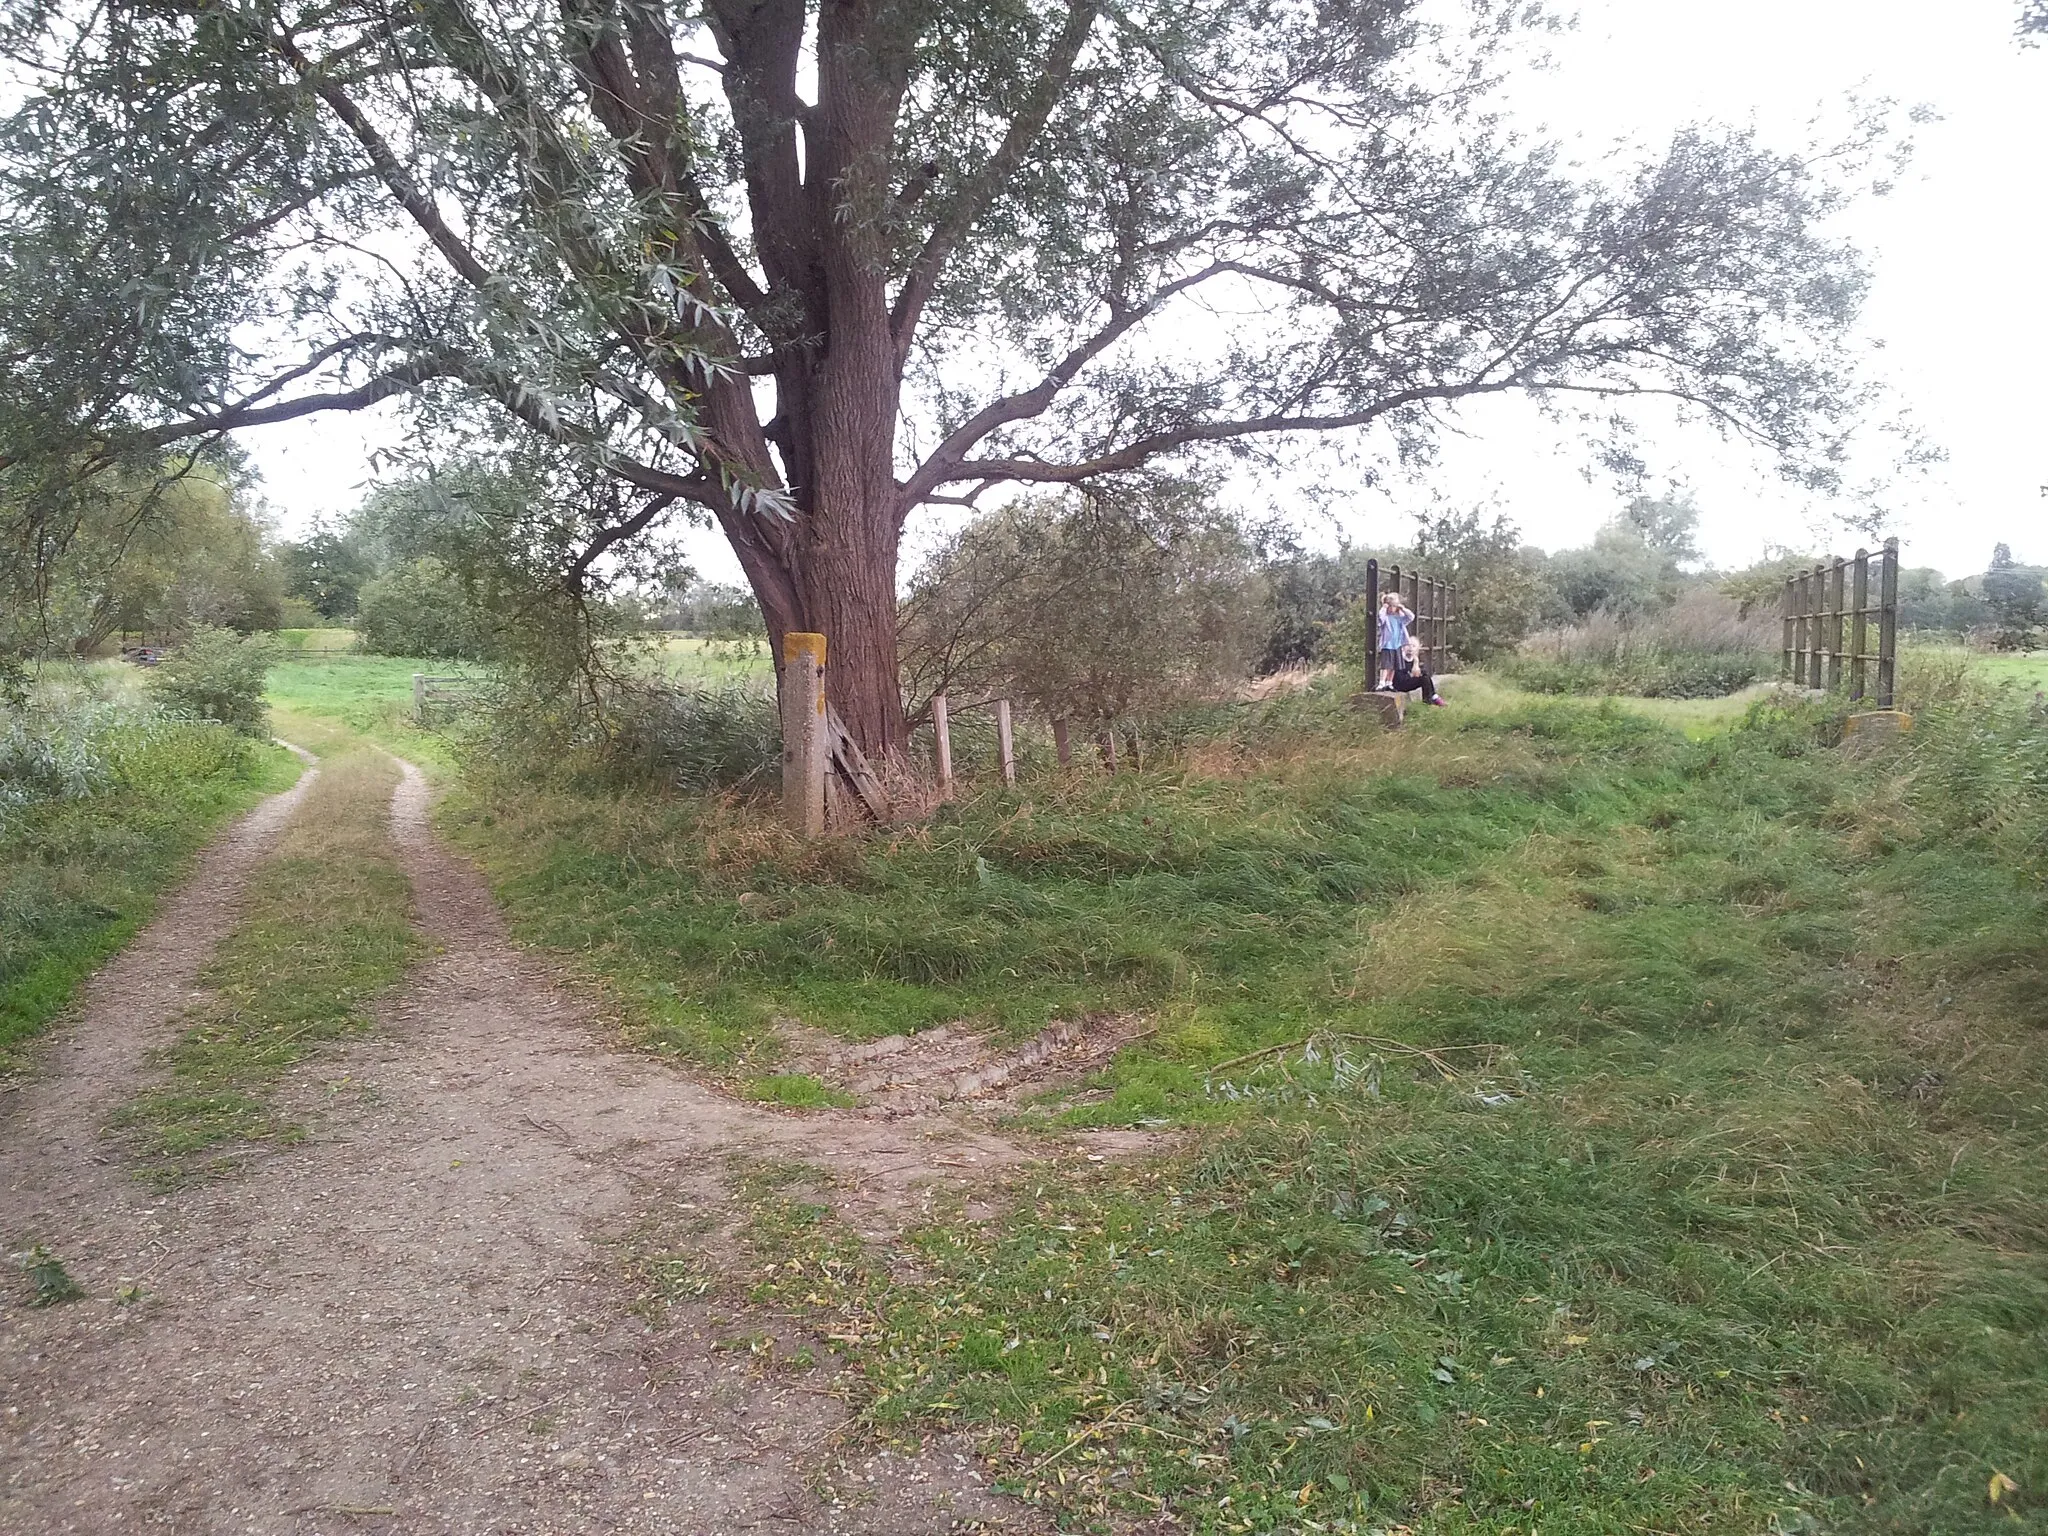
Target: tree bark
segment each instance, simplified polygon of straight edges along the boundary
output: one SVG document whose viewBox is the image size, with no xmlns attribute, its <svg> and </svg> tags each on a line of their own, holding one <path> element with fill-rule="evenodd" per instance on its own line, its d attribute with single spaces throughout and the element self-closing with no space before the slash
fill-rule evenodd
<svg viewBox="0 0 2048 1536">
<path fill-rule="evenodd" d="M 822 632 L 828 639 L 827 691 L 854 741 L 869 756 L 901 756 L 908 738 L 898 677 L 895 579 L 902 519 L 894 456 L 900 389 L 888 294 L 887 253 L 874 221 L 845 211 L 891 194 L 885 177 L 908 67 L 877 15 L 888 0 L 826 0 L 819 21 L 819 101 L 805 123 L 809 163 L 802 186 L 792 176 L 794 125 L 757 97 L 748 106 L 758 134 L 750 152 L 750 192 L 759 228 L 774 232 L 762 251 L 771 287 L 800 298 L 804 322 L 779 342 L 776 368 L 778 416 L 765 430 L 779 451 L 788 488 L 801 513 L 764 571 L 748 573 L 763 604 L 774 654 L 780 657 L 780 627 Z M 780 68 L 793 57 L 786 30 L 770 38 Z"/>
</svg>

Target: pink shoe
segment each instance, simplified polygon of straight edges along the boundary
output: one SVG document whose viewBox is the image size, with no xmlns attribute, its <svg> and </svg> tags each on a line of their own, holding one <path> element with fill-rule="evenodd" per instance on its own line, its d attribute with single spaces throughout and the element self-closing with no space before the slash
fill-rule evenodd
<svg viewBox="0 0 2048 1536">
<path fill-rule="evenodd" d="M 1428 701 L 1431 706 L 1438 707 L 1445 707 L 1445 701 L 1439 696 L 1434 696 Z"/>
</svg>

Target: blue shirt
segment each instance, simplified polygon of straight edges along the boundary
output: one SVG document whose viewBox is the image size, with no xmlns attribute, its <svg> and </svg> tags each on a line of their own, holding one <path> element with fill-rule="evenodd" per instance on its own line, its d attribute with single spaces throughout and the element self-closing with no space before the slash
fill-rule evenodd
<svg viewBox="0 0 2048 1536">
<path fill-rule="evenodd" d="M 1408 638 L 1409 616 L 1405 613 L 1382 610 L 1378 616 L 1378 648 L 1382 650 L 1399 650 Z"/>
</svg>

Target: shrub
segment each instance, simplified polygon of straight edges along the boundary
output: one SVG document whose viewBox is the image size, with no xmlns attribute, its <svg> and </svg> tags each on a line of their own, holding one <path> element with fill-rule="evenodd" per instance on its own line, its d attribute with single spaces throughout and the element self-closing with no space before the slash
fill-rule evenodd
<svg viewBox="0 0 2048 1536">
<path fill-rule="evenodd" d="M 274 641 L 266 637 L 240 637 L 226 629 L 201 627 L 149 675 L 150 691 L 167 711 L 197 719 L 216 721 L 243 735 L 262 739 L 269 735 L 268 709 L 263 697 L 268 671 L 278 658 Z"/>
<path fill-rule="evenodd" d="M 771 688 L 743 682 L 637 685 L 619 692 L 610 702 L 607 753 L 614 768 L 626 777 L 666 783 L 687 792 L 734 786 L 772 777 L 779 769 L 782 746 L 776 698 Z"/>
<path fill-rule="evenodd" d="M 357 624 L 360 648 L 377 654 L 440 659 L 479 659 L 486 653 L 484 626 L 468 588 L 457 573 L 434 556 L 422 556 L 387 570 L 361 587 L 358 601 Z"/>
<path fill-rule="evenodd" d="M 1775 668 L 1778 622 L 1775 610 L 1745 614 L 1738 602 L 1718 592 L 1697 588 L 1660 612 L 1635 618 L 1597 609 L 1576 622 L 1534 635 L 1496 668 L 1505 678 L 1531 691 L 1555 693 L 1615 693 L 1674 698 L 1714 697 L 1733 693 L 1771 675 Z"/>
<path fill-rule="evenodd" d="M 1199 487 L 1163 481 L 1138 481 L 1093 488 L 1080 498 L 1022 500 L 967 525 L 919 573 L 899 614 L 902 666 L 916 714 L 936 691 L 986 692 L 1037 705 L 1046 715 L 1090 722 L 1149 716 L 1228 691 L 1247 677 L 1269 619 L 1263 574 L 1243 528 L 1209 506 Z"/>
<path fill-rule="evenodd" d="M 0 828 L 10 813 L 40 804 L 79 800 L 121 789 L 173 793 L 197 784 L 243 777 L 252 765 L 249 740 L 216 722 L 168 717 L 156 711 L 87 697 L 66 697 L 60 692 L 17 708 L 0 708 Z"/>
<path fill-rule="evenodd" d="M 38 801 L 81 798 L 96 791 L 110 779 L 111 771 L 101 746 L 106 708 L 88 705 L 65 709 L 23 707 L 0 713 L 0 812 Z"/>
</svg>

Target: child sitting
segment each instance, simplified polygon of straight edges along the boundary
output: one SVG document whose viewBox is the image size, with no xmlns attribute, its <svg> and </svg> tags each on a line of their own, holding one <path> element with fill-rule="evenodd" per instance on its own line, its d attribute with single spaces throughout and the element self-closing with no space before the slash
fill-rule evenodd
<svg viewBox="0 0 2048 1536">
<path fill-rule="evenodd" d="M 1397 653 L 1391 688 L 1397 692 L 1423 691 L 1432 706 L 1443 707 L 1445 702 L 1437 691 L 1434 679 L 1422 659 L 1418 642 L 1411 636 L 1404 641 Z"/>
</svg>

